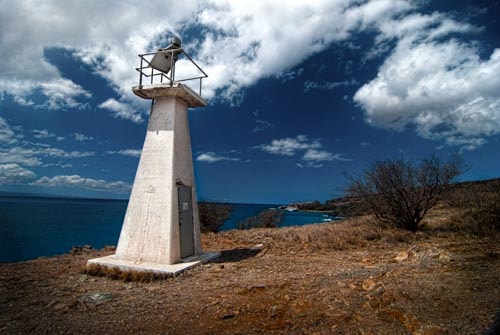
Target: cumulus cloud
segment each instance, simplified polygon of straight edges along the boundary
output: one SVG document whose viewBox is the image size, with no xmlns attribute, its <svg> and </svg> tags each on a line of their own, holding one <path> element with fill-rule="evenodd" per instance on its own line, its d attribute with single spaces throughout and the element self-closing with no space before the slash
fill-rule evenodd
<svg viewBox="0 0 500 335">
<path fill-rule="evenodd" d="M 108 154 L 115 154 L 132 157 L 140 157 L 142 150 L 134 149 L 122 149 L 124 150 L 112 151 L 107 151 Z"/>
<path fill-rule="evenodd" d="M 140 123 L 143 121 L 142 112 L 135 109 L 130 105 L 125 103 L 120 102 L 113 98 L 110 98 L 99 105 L 98 107 L 104 109 L 111 111 L 113 116 L 120 119 L 129 120 L 135 123 Z"/>
<path fill-rule="evenodd" d="M 26 169 L 22 167 L 17 164 L 0 164 L 0 185 L 8 185 L 23 184 L 31 181 L 36 178 L 36 174 L 31 171 Z"/>
<path fill-rule="evenodd" d="M 415 127 L 418 134 L 425 138 L 434 139 L 443 139 L 450 144 L 466 144 L 470 150 L 483 142 L 476 139 L 500 134 L 500 49 L 496 49 L 489 58 L 484 60 L 479 57 L 479 50 L 474 46 L 454 40 L 444 42 L 431 41 L 408 45 L 402 42 L 382 65 L 376 78 L 364 85 L 356 92 L 354 99 L 364 110 L 367 121 L 374 126 L 391 129 L 401 130 L 410 125 Z"/>
<path fill-rule="evenodd" d="M 349 38 L 353 33 L 402 14 L 414 8 L 409 0 L 373 0 L 361 3 L 357 0 L 303 2 L 284 0 L 268 2 L 255 2 L 250 6 L 245 2 L 222 0 L 214 0 L 201 3 L 194 0 L 185 0 L 180 7 L 177 1 L 160 0 L 144 2 L 88 2 L 47 0 L 41 5 L 34 5 L 27 2 L 8 3 L 4 0 L 0 3 L 11 10 L 0 13 L 0 25 L 3 37 L 0 41 L 0 52 L 3 62 L 0 72 L 0 91 L 13 95 L 21 104 L 32 104 L 29 93 L 38 88 L 48 98 L 47 107 L 54 108 L 80 106 L 77 98 L 86 98 L 90 95 L 71 80 L 62 77 L 60 72 L 44 58 L 44 49 L 55 47 L 70 50 L 75 57 L 88 64 L 116 90 L 119 103 L 138 106 L 129 90 L 137 81 L 137 74 L 133 69 L 138 63 L 137 54 L 152 50 L 167 44 L 166 36 L 179 35 L 188 27 L 203 30 L 203 36 L 185 43 L 186 50 L 191 53 L 210 76 L 204 81 L 205 95 L 209 98 L 214 97 L 216 91 L 225 99 L 232 99 L 242 87 L 247 87 L 264 77 L 282 74 L 281 79 L 286 80 L 300 74 L 289 70 L 308 57 L 328 47 L 331 43 Z M 138 123 L 141 118 L 138 114 L 117 107 L 116 102 L 110 110 L 116 115 Z"/>
<path fill-rule="evenodd" d="M 238 104 L 242 98 L 242 88 L 249 87 L 262 78 L 274 76 L 284 81 L 301 76 L 302 70 L 292 70 L 304 60 L 338 42 L 344 42 L 361 32 L 376 33 L 375 48 L 367 53 L 367 57 L 379 57 L 388 55 L 375 78 L 361 87 L 353 98 L 362 107 L 370 124 L 383 128 L 400 129 L 412 124 L 423 138 L 443 139 L 450 144 L 460 142 L 475 145 L 489 136 L 498 134 L 498 107 L 499 101 L 498 48 L 484 60 L 477 45 L 451 39 L 459 34 L 476 33 L 482 29 L 439 12 L 428 14 L 417 13 L 420 1 L 400 0 L 327 0 L 310 2 L 282 0 L 248 3 L 239 1 L 213 0 L 204 2 L 185 0 L 180 7 L 177 1 L 119 2 L 44 1 L 43 5 L 33 5 L 28 2 L 0 2 L 9 11 L 0 12 L 0 54 L 3 62 L 0 71 L 0 94 L 11 94 L 20 105 L 33 105 L 32 92 L 40 92 L 46 99 L 44 106 L 51 109 L 72 108 L 85 108 L 89 93 L 76 83 L 65 77 L 44 58 L 44 49 L 56 47 L 70 50 L 75 57 L 89 65 L 116 91 L 117 97 L 106 100 L 98 106 L 109 111 L 115 117 L 138 123 L 143 121 L 146 107 L 129 90 L 137 81 L 137 73 L 133 70 L 138 61 L 137 54 L 168 44 L 167 36 L 182 35 L 190 28 L 203 33 L 193 39 L 185 41 L 184 47 L 210 76 L 204 80 L 204 95 L 209 99 L 214 97 Z M 339 87 L 355 85 L 355 80 L 345 81 L 306 82 L 303 90 L 318 89 L 329 90 Z"/>
<path fill-rule="evenodd" d="M 34 143 L 23 140 L 22 128 L 10 126 L 5 120 L 0 117 L 0 164 L 17 164 L 21 166 L 27 166 L 31 167 L 44 165 L 42 159 L 51 158 L 65 158 L 69 159 L 93 156 L 95 153 L 91 151 L 68 151 L 61 149 L 52 147 L 46 144 Z M 51 138 L 56 136 L 47 130 L 33 130 L 33 136 L 38 139 Z"/>
<path fill-rule="evenodd" d="M 10 73 L 4 73 L 0 69 L 0 96 L 5 93 L 12 95 L 15 101 L 19 104 L 25 106 L 36 105 L 37 108 L 43 108 L 53 110 L 57 110 L 71 108 L 77 108 L 82 109 L 87 108 L 87 103 L 81 101 L 91 97 L 90 93 L 69 79 L 63 78 L 25 78 L 16 76 L 12 77 Z M 42 103 L 37 104 L 29 98 L 38 92 L 46 98 Z M 23 54 L 18 57 L 25 57 Z"/>
<path fill-rule="evenodd" d="M 3 144 L 12 144 L 17 143 L 20 139 L 24 138 L 23 137 L 22 133 L 18 131 L 16 132 L 14 128 L 9 125 L 1 116 L 0 118 L 0 145 Z"/>
<path fill-rule="evenodd" d="M 396 46 L 391 50 L 379 69 L 376 77 L 358 89 L 353 100 L 363 108 L 367 122 L 374 126 L 389 129 L 402 130 L 413 126 L 420 136 L 428 139 L 443 140 L 450 145 L 458 145 L 466 149 L 473 149 L 485 143 L 487 137 L 500 133 L 500 49 L 495 49 L 489 57 L 482 58 L 479 44 L 456 39 L 457 35 L 478 33 L 482 29 L 465 22 L 459 22 L 437 11 L 429 15 L 414 13 L 401 17 L 381 21 L 377 27 L 379 33 L 376 39 L 375 57 L 378 49 L 387 53 L 387 42 L 394 41 Z"/>
<path fill-rule="evenodd" d="M 85 178 L 78 175 L 60 175 L 50 178 L 45 176 L 30 184 L 36 186 L 55 187 L 53 186 L 71 187 L 75 187 L 82 188 L 95 191 L 101 191 L 125 194 L 131 191 L 131 184 L 122 181 L 118 181 L 110 182 L 104 180 L 98 179 Z"/>
<path fill-rule="evenodd" d="M 202 162 L 210 163 L 214 163 L 220 161 L 239 161 L 240 159 L 235 157 L 231 157 L 222 155 L 219 155 L 214 152 L 207 152 L 205 153 L 201 153 L 197 156 L 196 160 Z"/>
<path fill-rule="evenodd" d="M 298 135 L 294 138 L 290 137 L 280 139 L 272 140 L 270 144 L 262 144 L 256 147 L 263 151 L 271 154 L 291 157 L 296 155 L 298 153 L 303 153 L 301 160 L 303 162 L 297 164 L 298 167 L 321 167 L 324 165 L 320 162 L 339 161 L 349 161 L 353 159 L 345 157 L 340 154 L 335 154 L 323 149 L 323 146 L 319 140 L 309 138 L 305 135 Z"/>
<path fill-rule="evenodd" d="M 303 153 L 301 160 L 303 162 L 296 165 L 302 168 L 303 167 L 314 167 L 316 168 L 324 166 L 320 162 L 333 161 L 348 161 L 352 160 L 339 154 L 335 154 L 323 149 L 322 143 L 316 139 L 310 139 L 305 135 L 299 135 L 294 138 L 273 139 L 270 144 L 264 144 L 256 147 L 267 153 L 291 157 L 296 155 L 298 153 Z"/>
<path fill-rule="evenodd" d="M 311 140 L 305 135 L 299 135 L 294 138 L 288 138 L 278 139 L 272 140 L 270 144 L 265 144 L 258 146 L 261 150 L 268 153 L 273 154 L 288 156 L 294 156 L 297 151 L 302 151 L 310 149 L 318 149 L 322 147 L 321 143 L 317 140 Z"/>
</svg>

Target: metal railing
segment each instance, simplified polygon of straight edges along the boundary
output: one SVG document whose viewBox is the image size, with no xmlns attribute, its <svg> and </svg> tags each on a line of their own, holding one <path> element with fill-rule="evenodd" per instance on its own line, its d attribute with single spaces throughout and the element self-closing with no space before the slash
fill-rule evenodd
<svg viewBox="0 0 500 335">
<path fill-rule="evenodd" d="M 202 79 L 209 77 L 192 58 L 181 48 L 176 49 L 162 50 L 162 52 L 171 53 L 170 58 L 171 62 L 169 71 L 165 72 L 155 69 L 151 63 L 152 57 L 158 53 L 156 52 L 147 53 L 138 55 L 140 58 L 140 66 L 134 69 L 139 72 L 139 87 L 142 88 L 145 80 L 151 84 L 167 84 L 172 87 L 176 83 L 195 80 L 199 80 L 199 94 L 201 97 L 202 83 Z M 177 80 L 175 78 L 175 64 L 179 57 L 180 56 L 184 56 L 201 72 L 201 76 L 190 77 Z"/>
</svg>

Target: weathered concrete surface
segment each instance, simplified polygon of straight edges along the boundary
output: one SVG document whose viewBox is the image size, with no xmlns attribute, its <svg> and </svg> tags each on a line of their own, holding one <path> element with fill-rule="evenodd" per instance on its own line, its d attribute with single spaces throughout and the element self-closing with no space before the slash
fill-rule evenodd
<svg viewBox="0 0 500 335">
<path fill-rule="evenodd" d="M 88 266 L 93 264 L 109 267 L 117 268 L 123 271 L 130 271 L 149 272 L 157 274 L 166 274 L 175 276 L 184 271 L 192 268 L 198 265 L 206 263 L 220 256 L 220 252 L 207 252 L 200 255 L 187 258 L 178 263 L 169 265 L 160 264 L 148 262 L 137 263 L 130 261 L 119 259 L 114 255 L 94 259 L 90 259 L 87 263 Z"/>
<path fill-rule="evenodd" d="M 191 187 L 191 207 L 193 214 L 193 256 L 202 256 L 198 210 L 195 184 L 187 109 L 189 107 L 201 106 L 202 98 L 185 86 L 180 84 L 172 87 L 152 85 L 150 93 L 154 92 L 155 100 L 150 114 L 146 137 L 115 255 L 113 257 L 115 262 L 137 266 L 142 264 L 171 265 L 181 261 L 181 250 L 178 196 L 178 186 L 182 185 Z M 88 262 L 95 264 L 109 265 L 109 259 L 96 259 Z M 197 100 L 195 106 L 188 104 L 192 100 Z M 142 91 L 149 91 L 145 85 Z"/>
<path fill-rule="evenodd" d="M 132 89 L 135 94 L 145 99 L 156 99 L 160 98 L 165 97 L 165 89 L 169 89 L 169 97 L 175 97 L 185 102 L 190 108 L 201 107 L 205 107 L 207 104 L 206 100 L 204 99 L 190 88 L 187 86 L 180 83 L 174 83 L 171 87 L 169 83 L 163 83 L 161 84 L 157 84 L 137 86 L 133 87 Z"/>
</svg>

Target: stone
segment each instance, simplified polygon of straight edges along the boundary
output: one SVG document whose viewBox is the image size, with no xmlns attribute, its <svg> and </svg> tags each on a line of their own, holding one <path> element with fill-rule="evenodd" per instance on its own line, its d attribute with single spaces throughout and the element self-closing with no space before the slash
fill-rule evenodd
<svg viewBox="0 0 500 335">
<path fill-rule="evenodd" d="M 374 287 L 375 289 L 376 284 L 373 279 L 369 278 L 367 279 L 365 279 L 362 283 L 362 288 L 367 291 L 371 291 Z"/>
<path fill-rule="evenodd" d="M 94 293 L 86 295 L 85 295 L 80 298 L 79 301 L 82 301 L 88 303 L 96 303 L 101 302 L 105 300 L 111 299 L 113 297 L 111 293 Z"/>
<path fill-rule="evenodd" d="M 409 255 L 408 251 L 403 251 L 399 252 L 397 256 L 395 258 L 396 261 L 400 262 L 405 260 L 408 259 Z"/>
</svg>

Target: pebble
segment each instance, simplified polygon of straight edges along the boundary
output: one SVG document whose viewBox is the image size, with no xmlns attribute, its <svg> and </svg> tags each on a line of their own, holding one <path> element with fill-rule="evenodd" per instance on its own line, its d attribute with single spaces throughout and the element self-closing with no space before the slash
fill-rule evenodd
<svg viewBox="0 0 500 335">
<path fill-rule="evenodd" d="M 367 278 L 369 279 L 365 279 L 362 283 L 362 288 L 367 291 L 371 291 L 376 285 L 376 283 L 372 280 L 374 279 Z"/>
</svg>

